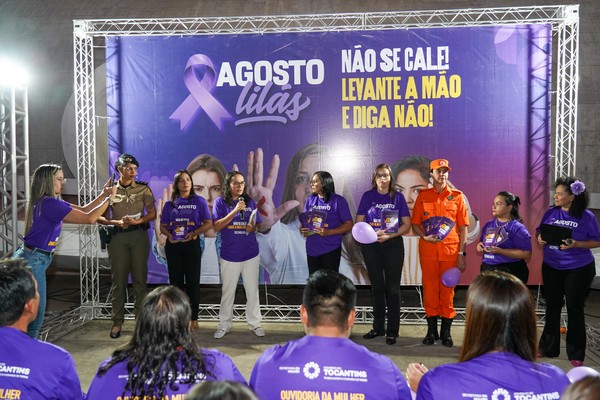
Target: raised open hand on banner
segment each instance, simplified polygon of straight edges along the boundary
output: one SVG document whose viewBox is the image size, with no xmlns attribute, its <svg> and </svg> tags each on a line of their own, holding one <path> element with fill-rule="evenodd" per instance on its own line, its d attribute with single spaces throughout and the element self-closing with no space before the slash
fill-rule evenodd
<svg viewBox="0 0 600 400">
<path fill-rule="evenodd" d="M 247 168 L 246 187 L 248 195 L 256 202 L 258 211 L 262 221 L 260 225 L 260 231 L 266 232 L 288 212 L 300 204 L 297 200 L 290 200 L 276 207 L 273 200 L 273 193 L 277 180 L 280 164 L 280 160 L 277 154 L 273 156 L 269 172 L 265 180 L 263 180 L 264 174 L 263 149 L 259 148 L 255 151 L 250 151 L 247 158 Z"/>
<path fill-rule="evenodd" d="M 162 256 L 166 258 L 164 247 L 166 243 L 167 237 L 160 232 L 160 221 L 163 207 L 166 202 L 170 201 L 173 190 L 173 185 L 169 184 L 167 188 L 163 189 L 162 198 L 158 199 L 156 217 L 154 225 L 154 230 L 157 246 L 158 253 Z"/>
</svg>

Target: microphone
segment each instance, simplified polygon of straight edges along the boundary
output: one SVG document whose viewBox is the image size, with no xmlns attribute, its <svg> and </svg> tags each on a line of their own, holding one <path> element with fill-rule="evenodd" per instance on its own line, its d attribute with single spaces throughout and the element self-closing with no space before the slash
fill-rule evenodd
<svg viewBox="0 0 600 400">
<path fill-rule="evenodd" d="M 240 210 L 239 215 L 241 221 L 244 221 L 244 215 L 243 210 Z M 238 203 L 243 202 L 244 202 L 244 200 L 242 196 L 241 195 L 238 199 Z"/>
</svg>

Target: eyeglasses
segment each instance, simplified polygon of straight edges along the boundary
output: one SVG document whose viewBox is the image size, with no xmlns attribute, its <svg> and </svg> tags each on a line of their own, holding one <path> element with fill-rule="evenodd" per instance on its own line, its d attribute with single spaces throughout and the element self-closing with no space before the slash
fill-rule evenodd
<svg viewBox="0 0 600 400">
<path fill-rule="evenodd" d="M 377 174 L 376 177 L 378 179 L 389 179 L 390 177 L 390 175 L 388 174 Z"/>
<path fill-rule="evenodd" d="M 243 181 L 240 182 L 234 181 L 230 183 L 235 187 L 238 187 L 245 186 L 245 182 Z"/>
<path fill-rule="evenodd" d="M 66 183 L 67 179 L 62 177 L 56 177 L 58 178 L 54 178 L 59 182 L 62 183 Z"/>
<path fill-rule="evenodd" d="M 134 172 L 138 170 L 138 167 L 134 166 L 129 166 L 127 167 L 123 167 L 123 169 L 129 172 Z"/>
</svg>

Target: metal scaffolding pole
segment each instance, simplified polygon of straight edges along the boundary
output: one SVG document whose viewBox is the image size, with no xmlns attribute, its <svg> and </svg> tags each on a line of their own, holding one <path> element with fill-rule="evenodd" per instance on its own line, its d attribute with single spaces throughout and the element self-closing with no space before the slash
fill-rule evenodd
<svg viewBox="0 0 600 400">
<path fill-rule="evenodd" d="M 29 134 L 28 111 L 28 92 L 26 86 L 9 84 L 11 85 L 0 85 L 0 130 L 1 134 L 0 155 L 0 236 L 0 256 L 10 256 L 19 245 L 19 231 L 18 216 L 25 210 L 29 196 Z"/>
</svg>

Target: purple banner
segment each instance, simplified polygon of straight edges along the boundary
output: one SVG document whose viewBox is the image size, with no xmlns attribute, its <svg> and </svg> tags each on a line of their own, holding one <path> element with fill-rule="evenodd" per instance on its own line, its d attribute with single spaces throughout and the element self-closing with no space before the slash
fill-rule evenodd
<svg viewBox="0 0 600 400">
<path fill-rule="evenodd" d="M 262 280 L 272 283 L 304 283 L 307 273 L 304 239 L 300 236 L 298 215 L 310 190 L 309 181 L 315 170 L 327 170 L 333 175 L 337 193 L 346 197 L 354 214 L 362 193 L 371 188 L 372 169 L 382 161 L 392 165 L 398 189 L 404 193 L 410 208 L 419 190 L 429 185 L 427 159 L 447 158 L 451 165 L 450 183 L 466 194 L 471 212 L 467 270 L 461 283 L 467 283 L 478 273 L 481 259 L 474 253 L 480 227 L 491 218 L 491 204 L 497 191 L 508 190 L 521 196 L 521 214 L 531 233 L 548 204 L 550 121 L 551 32 L 549 25 L 522 25 L 508 27 L 475 27 L 314 33 L 251 34 L 171 37 L 111 37 L 107 39 L 109 138 L 111 166 L 120 152 L 133 153 L 141 163 L 138 179 L 149 182 L 158 200 L 178 169 L 190 169 L 197 191 L 212 204 L 226 171 L 236 168 L 253 176 L 248 191 L 260 207 L 262 222 L 271 228 L 268 235 L 259 235 Z M 341 270 L 358 283 L 368 283 L 358 246 L 350 236 L 345 241 Z M 218 249 L 219 237 L 208 235 L 202 263 L 202 283 L 219 283 Z M 402 284 L 420 284 L 417 238 L 407 236 Z M 159 237 L 150 260 L 150 282 L 166 282 L 167 276 Z M 532 259 L 530 284 L 540 282 L 537 248 Z"/>
</svg>

